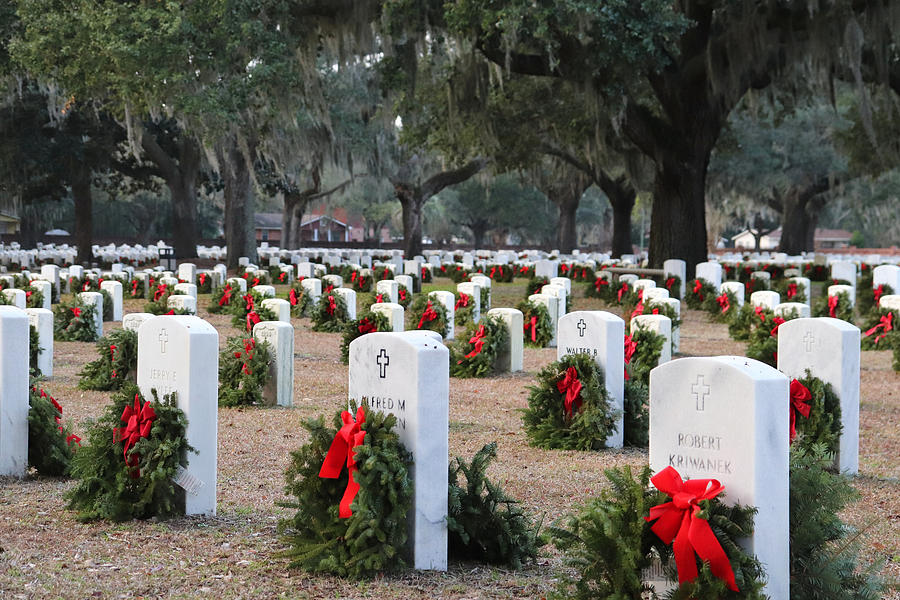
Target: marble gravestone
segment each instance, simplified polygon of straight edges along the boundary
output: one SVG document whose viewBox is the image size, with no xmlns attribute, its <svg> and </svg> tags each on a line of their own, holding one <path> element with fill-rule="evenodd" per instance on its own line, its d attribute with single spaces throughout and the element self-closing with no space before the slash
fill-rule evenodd
<svg viewBox="0 0 900 600">
<path fill-rule="evenodd" d="M 53 285 L 48 281 L 39 279 L 31 280 L 30 286 L 41 293 L 42 297 L 42 305 L 38 308 L 51 309 L 52 307 L 52 301 Z"/>
<path fill-rule="evenodd" d="M 391 413 L 397 417 L 397 431 L 401 441 L 414 457 L 411 475 L 414 489 L 410 520 L 410 536 L 414 569 L 446 571 L 447 567 L 448 541 L 447 524 L 448 507 L 447 476 L 449 464 L 448 434 L 449 430 L 449 351 L 432 332 L 412 331 L 403 333 L 373 333 L 362 336 L 351 342 L 349 353 L 349 399 L 357 403 L 366 402 L 370 408 Z"/>
<path fill-rule="evenodd" d="M 349 320 L 356 320 L 357 316 L 357 295 L 355 291 L 349 288 L 340 287 L 333 290 L 334 295 L 340 297 L 344 302 L 346 306 Z"/>
<path fill-rule="evenodd" d="M 523 370 L 524 337 L 523 333 L 524 319 L 522 311 L 512 308 L 496 308 L 488 311 L 486 316 L 497 318 L 508 331 L 508 339 L 506 345 L 499 352 L 494 366 L 498 372 L 518 372 Z"/>
<path fill-rule="evenodd" d="M 793 283 L 797 285 L 797 289 L 798 293 L 801 292 L 805 295 L 805 303 L 810 306 L 811 302 L 811 283 L 809 279 L 805 277 L 801 277 L 792 277 L 789 279 L 789 283 Z M 791 299 L 786 299 L 789 301 L 794 301 Z"/>
<path fill-rule="evenodd" d="M 93 310 L 94 319 L 96 334 L 98 338 L 103 336 L 103 296 L 98 292 L 82 292 L 77 295 L 87 307 Z"/>
<path fill-rule="evenodd" d="M 757 507 L 753 536 L 741 543 L 748 552 L 756 555 L 763 564 L 768 580 L 763 591 L 771 598 L 788 600 L 789 591 L 789 381 L 782 373 L 763 363 L 743 357 L 720 356 L 683 358 L 656 367 L 650 373 L 650 466 L 655 474 L 671 465 L 685 479 L 715 478 L 725 486 L 723 501 Z"/>
<path fill-rule="evenodd" d="M 672 276 L 677 276 L 680 280 L 680 289 L 679 300 L 684 298 L 684 292 L 687 284 L 686 273 L 686 261 L 679 259 L 669 259 L 663 262 L 664 277 L 667 279 Z"/>
<path fill-rule="evenodd" d="M 382 302 L 372 304 L 370 307 L 371 312 L 383 314 L 388 320 L 394 333 L 403 332 L 405 327 L 404 318 L 405 320 L 405 312 L 403 306 L 396 303 Z"/>
<path fill-rule="evenodd" d="M 321 298 L 322 288 L 322 280 L 317 278 L 308 278 L 301 281 L 301 286 L 304 292 L 308 295 L 313 306 L 317 306 L 320 298 Z"/>
<path fill-rule="evenodd" d="M 606 311 L 576 311 L 559 318 L 558 329 L 557 356 L 558 360 L 569 354 L 588 353 L 603 371 L 611 408 L 618 413 L 615 430 L 606 441 L 606 447 L 619 448 L 623 446 L 624 376 L 624 341 L 625 321 L 619 317 Z"/>
<path fill-rule="evenodd" d="M 704 262 L 696 265 L 695 272 L 697 279 L 702 279 L 713 286 L 717 292 L 722 282 L 722 264 L 715 262 Z M 682 287 L 687 287 L 685 283 Z"/>
<path fill-rule="evenodd" d="M 272 311 L 276 316 L 277 321 L 287 323 L 291 323 L 291 306 L 289 301 L 277 298 L 266 298 L 260 302 L 261 306 Z"/>
<path fill-rule="evenodd" d="M 827 286 L 827 297 L 837 296 L 842 293 L 846 293 L 851 307 L 854 307 L 856 298 L 855 288 L 852 286 L 841 284 Z"/>
<path fill-rule="evenodd" d="M 197 312 L 197 299 L 193 296 L 181 294 L 175 294 L 168 297 L 167 302 L 167 308 L 174 310 L 182 311 L 182 314 L 195 315 Z"/>
<path fill-rule="evenodd" d="M 547 310 L 551 325 L 551 337 L 547 347 L 557 347 L 558 333 L 558 299 L 554 296 L 542 294 L 533 294 L 528 297 L 528 302 L 532 304 L 544 306 Z"/>
<path fill-rule="evenodd" d="M 137 332 L 144 321 L 152 318 L 157 315 L 151 313 L 139 312 L 134 313 L 129 313 L 123 316 L 122 323 L 123 329 L 129 330 Z"/>
<path fill-rule="evenodd" d="M 5 297 L 9 304 L 21 310 L 25 309 L 27 305 L 27 297 L 24 290 L 13 288 L 7 288 L 0 291 Z"/>
<path fill-rule="evenodd" d="M 470 277 L 470 281 L 478 285 L 483 289 L 487 290 L 486 298 L 487 300 L 486 306 L 480 307 L 482 312 L 488 312 L 492 307 L 492 303 L 491 299 L 492 295 L 492 281 L 490 277 L 483 275 L 474 275 Z M 571 285 L 571 281 L 565 277 L 565 281 Z"/>
<path fill-rule="evenodd" d="M 889 285 L 893 294 L 900 294 L 900 266 L 894 265 L 879 265 L 873 269 L 873 289 L 881 285 Z"/>
<path fill-rule="evenodd" d="M 847 281 L 849 286 L 853 288 L 853 293 L 850 293 L 851 297 L 855 297 L 855 293 L 857 282 L 857 264 L 849 261 L 836 261 L 831 263 L 831 276 L 832 280 Z"/>
<path fill-rule="evenodd" d="M 567 313 L 567 296 L 565 288 L 562 286 L 551 284 L 542 286 L 540 292 L 541 294 L 551 296 L 556 298 L 558 303 L 557 312 L 558 317 L 561 318 Z"/>
<path fill-rule="evenodd" d="M 48 378 L 52 377 L 53 371 L 54 329 L 54 316 L 52 311 L 44 308 L 28 308 L 24 310 L 28 317 L 30 326 L 35 328 L 38 334 L 39 351 L 37 361 L 37 367 L 43 377 Z"/>
<path fill-rule="evenodd" d="M 458 294 L 465 294 L 469 296 L 470 300 L 473 304 L 472 317 L 473 322 L 477 324 L 480 320 L 482 307 L 481 306 L 481 286 L 472 282 L 463 282 L 456 285 Z"/>
<path fill-rule="evenodd" d="M 121 321 L 123 316 L 123 287 L 121 282 L 106 280 L 100 284 L 100 289 L 108 292 L 112 302 L 112 321 Z"/>
<path fill-rule="evenodd" d="M 780 296 L 777 292 L 765 290 L 761 291 L 753 292 L 750 297 L 751 306 L 758 307 L 774 311 L 776 306 L 780 303 Z"/>
<path fill-rule="evenodd" d="M 738 307 L 742 307 L 745 301 L 745 285 L 736 281 L 726 281 L 721 284 L 720 289 L 720 293 L 730 292 L 734 295 L 738 305 Z"/>
<path fill-rule="evenodd" d="M 860 330 L 855 326 L 842 320 L 828 317 L 794 319 L 782 324 L 778 331 L 778 350 L 777 361 L 778 369 L 790 378 L 803 378 L 808 368 L 812 375 L 831 385 L 840 400 L 842 429 L 836 463 L 840 471 L 850 474 L 858 474 L 860 381 Z"/>
<path fill-rule="evenodd" d="M 397 303 L 399 298 L 399 283 L 395 280 L 381 280 L 376 283 L 376 294 L 382 294 L 384 301 L 392 303 Z"/>
<path fill-rule="evenodd" d="M 294 327 L 289 323 L 274 321 L 264 321 L 254 325 L 252 333 L 255 339 L 262 342 L 266 342 L 271 346 L 272 360 L 269 366 L 269 378 L 263 390 L 263 399 L 266 404 L 289 407 L 293 406 L 294 370 Z"/>
<path fill-rule="evenodd" d="M 445 339 L 450 340 L 454 339 L 455 333 L 455 295 L 449 291 L 440 290 L 429 293 L 428 297 L 434 301 L 440 303 L 444 308 L 446 312 L 447 318 L 446 334 Z"/>
<path fill-rule="evenodd" d="M 151 389 L 156 389 L 160 397 L 174 391 L 177 395 L 177 403 L 189 421 L 186 432 L 187 441 L 196 451 L 189 453 L 185 476 L 190 483 L 185 485 L 186 514 L 216 515 L 217 460 L 218 374 L 218 334 L 214 327 L 199 317 L 182 315 L 176 316 L 162 315 L 145 321 L 138 331 L 137 383 L 146 400 L 152 400 Z"/>
<path fill-rule="evenodd" d="M 647 330 L 662 336 L 664 340 L 658 360 L 657 365 L 666 363 L 672 360 L 672 333 L 671 320 L 668 316 L 656 314 L 641 314 L 632 318 L 630 322 L 630 331 L 632 335 L 639 329 Z"/>
<path fill-rule="evenodd" d="M 0 305 L 0 476 L 24 477 L 28 466 L 29 359 L 29 320 L 27 314 L 21 309 L 7 305 Z"/>
</svg>

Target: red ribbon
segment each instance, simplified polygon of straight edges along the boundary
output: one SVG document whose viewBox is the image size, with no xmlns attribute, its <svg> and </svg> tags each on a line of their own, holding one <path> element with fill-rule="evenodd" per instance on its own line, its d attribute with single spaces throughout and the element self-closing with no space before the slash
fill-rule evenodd
<svg viewBox="0 0 900 600">
<path fill-rule="evenodd" d="M 76 318 L 80 317 L 82 312 L 80 308 L 78 307 L 73 307 L 72 306 L 71 311 Z"/>
<path fill-rule="evenodd" d="M 492 266 L 490 272 L 489 271 L 489 276 L 491 279 L 495 279 L 494 278 L 497 268 L 496 266 Z"/>
<path fill-rule="evenodd" d="M 292 306 L 296 306 L 298 304 L 299 300 L 296 289 L 292 288 L 291 289 L 289 293 L 289 301 L 291 305 Z"/>
<path fill-rule="evenodd" d="M 249 312 L 253 311 L 254 307 L 254 299 L 252 295 L 248 293 L 242 297 L 245 302 L 245 311 Z"/>
<path fill-rule="evenodd" d="M 223 293 L 221 299 L 220 297 L 219 306 L 229 305 L 230 303 L 232 293 L 232 289 L 230 285 L 226 284 L 223 289 Z"/>
<path fill-rule="evenodd" d="M 777 337 L 779 326 L 787 321 L 784 318 L 777 316 L 772 319 L 775 324 L 770 333 L 770 336 Z M 776 358 L 777 360 L 777 355 Z"/>
<path fill-rule="evenodd" d="M 320 470 L 319 477 L 334 479 L 339 477 L 345 462 L 348 468 L 349 474 L 348 484 L 339 505 L 339 518 L 349 518 L 352 514 L 351 505 L 361 486 L 354 479 L 354 474 L 358 469 L 355 459 L 355 453 L 353 449 L 363 443 L 365 434 L 361 427 L 365 420 L 364 408 L 359 406 L 355 420 L 349 411 L 343 411 L 341 417 L 344 424 L 338 431 L 334 438 Z"/>
<path fill-rule="evenodd" d="M 565 274 L 566 273 L 568 272 L 569 268 L 566 264 L 562 264 L 560 267 L 561 272 Z"/>
<path fill-rule="evenodd" d="M 623 295 L 628 292 L 629 288 L 628 284 L 624 283 L 619 289 L 617 294 L 617 298 L 620 303 Z"/>
<path fill-rule="evenodd" d="M 201 286 L 205 284 L 205 282 L 207 275 L 204 273 L 200 273 L 198 276 L 199 282 Z"/>
<path fill-rule="evenodd" d="M 695 284 L 693 289 L 693 293 L 699 296 L 700 301 L 704 301 L 704 295 L 700 293 L 702 289 L 702 284 L 700 280 L 699 279 L 695 279 Z"/>
<path fill-rule="evenodd" d="M 401 287 L 398 291 L 398 295 L 400 300 L 402 301 L 406 301 L 407 297 L 407 293 L 405 288 Z"/>
<path fill-rule="evenodd" d="M 598 277 L 595 281 L 594 287 L 599 294 L 601 286 L 609 286 L 609 282 L 605 279 L 607 278 Z"/>
<path fill-rule="evenodd" d="M 132 288 L 131 295 L 136 297 L 137 293 L 137 289 L 139 284 L 139 280 L 134 280 L 132 283 Z"/>
<path fill-rule="evenodd" d="M 91 288 L 91 284 L 90 280 L 86 281 L 85 281 L 82 287 L 83 291 L 89 291 Z"/>
<path fill-rule="evenodd" d="M 279 276 L 278 278 L 280 282 L 284 283 L 288 272 L 282 271 Z"/>
<path fill-rule="evenodd" d="M 721 295 L 717 296 L 716 300 L 718 304 L 721 308 L 721 313 L 726 313 L 730 308 L 730 302 L 727 293 L 723 292 Z"/>
<path fill-rule="evenodd" d="M 828 301 L 829 316 L 833 318 L 837 318 L 837 309 L 839 302 L 839 297 L 836 295 L 832 296 L 829 296 Z"/>
<path fill-rule="evenodd" d="M 558 391 L 562 394 L 565 394 L 564 407 L 566 414 L 570 419 L 573 415 L 573 405 L 575 410 L 580 410 L 582 404 L 581 393 L 583 385 L 578 378 L 578 374 L 576 368 L 571 366 L 567 368 L 564 378 L 556 383 Z"/>
<path fill-rule="evenodd" d="M 253 352 L 256 343 L 254 338 L 242 339 L 244 345 L 244 349 L 243 353 L 235 353 L 236 357 L 239 358 L 243 355 L 247 359 L 243 362 L 241 370 L 243 374 L 252 375 L 252 371 L 246 361 L 252 360 L 254 355 Z"/>
<path fill-rule="evenodd" d="M 808 403 L 811 399 L 811 393 L 808 388 L 801 383 L 796 379 L 792 379 L 790 386 L 790 440 L 792 443 L 796 436 L 796 430 L 795 426 L 797 413 L 808 419 L 810 414 L 811 408 Z"/>
<path fill-rule="evenodd" d="M 158 301 L 167 291 L 167 286 L 164 284 L 159 284 L 156 289 L 154 293 L 154 301 Z"/>
<path fill-rule="evenodd" d="M 789 300 L 795 297 L 798 291 L 798 287 L 796 283 L 789 283 L 787 290 L 786 295 Z"/>
<path fill-rule="evenodd" d="M 356 281 L 357 276 L 358 276 L 356 271 L 352 271 L 351 274 L 350 279 L 351 283 Z"/>
<path fill-rule="evenodd" d="M 530 328 L 531 341 L 536 343 L 536 338 L 538 317 L 534 315 L 529 320 L 524 323 L 524 332 L 528 333 Z"/>
<path fill-rule="evenodd" d="M 333 316 L 337 307 L 334 297 L 331 295 L 327 296 L 328 301 L 328 305 L 326 306 L 326 310 L 327 314 Z"/>
<path fill-rule="evenodd" d="M 766 319 L 766 317 L 764 313 L 764 309 L 760 306 L 756 306 L 754 309 L 756 315 L 760 317 L 761 321 L 764 323 Z"/>
<path fill-rule="evenodd" d="M 880 302 L 880 299 L 884 292 L 884 285 L 880 284 L 878 287 L 873 290 L 874 300 L 874 304 L 877 308 Z"/>
<path fill-rule="evenodd" d="M 675 279 L 674 277 L 668 277 L 665 283 L 665 286 L 670 292 L 673 285 L 674 285 Z"/>
<path fill-rule="evenodd" d="M 248 332 L 251 331 L 254 325 L 261 322 L 261 318 L 259 316 L 255 311 L 252 311 L 247 314 L 246 319 L 246 328 Z"/>
<path fill-rule="evenodd" d="M 131 473 L 131 478 L 137 478 L 141 475 L 137 468 L 139 461 L 139 456 L 135 454 L 129 457 L 129 451 L 139 439 L 148 437 L 155 417 L 155 412 L 149 401 L 141 407 L 139 395 L 135 393 L 134 405 L 125 407 L 121 416 L 120 420 L 126 422 L 126 428 L 114 428 L 114 442 L 125 441 L 123 455 L 127 465 L 132 468 Z"/>
<path fill-rule="evenodd" d="M 469 303 L 469 296 L 464 293 L 460 293 L 459 298 L 455 304 L 454 310 L 458 310 L 461 306 L 463 307 L 467 307 Z"/>
<path fill-rule="evenodd" d="M 379 293 L 380 294 L 377 294 L 375 299 L 375 303 L 383 303 L 383 294 Z"/>
<path fill-rule="evenodd" d="M 643 300 L 641 299 L 638 303 L 635 308 L 631 314 L 630 318 L 633 319 L 637 316 L 644 314 L 644 309 Z M 644 290 L 641 290 L 641 294 L 642 292 Z"/>
<path fill-rule="evenodd" d="M 359 321 L 358 326 L 358 330 L 360 334 L 365 334 L 378 331 L 376 324 L 367 318 L 364 318 Z"/>
<path fill-rule="evenodd" d="M 423 325 L 427 322 L 431 322 L 438 318 L 438 314 L 436 312 L 433 307 L 432 301 L 428 301 L 425 309 L 421 317 L 418 325 L 418 329 L 422 329 Z"/>
<path fill-rule="evenodd" d="M 624 361 L 625 365 L 629 364 L 637 348 L 637 343 L 633 340 L 632 336 L 626 335 L 624 338 Z M 629 380 L 630 378 L 626 367 L 624 371 L 624 376 L 625 380 Z"/>
<path fill-rule="evenodd" d="M 109 347 L 110 351 L 110 356 L 111 364 L 113 364 L 115 360 L 115 352 L 118 346 L 114 345 L 110 345 Z M 113 369 L 112 372 L 111 377 L 116 379 L 117 375 L 117 374 L 115 369 Z"/>
<path fill-rule="evenodd" d="M 484 325 L 480 325 L 474 336 L 470 338 L 469 343 L 474 345 L 474 349 L 464 357 L 466 358 L 473 358 L 481 352 L 486 338 L 486 333 Z"/>
<path fill-rule="evenodd" d="M 875 342 L 876 346 L 880 340 L 887 336 L 887 335 L 893 328 L 892 319 L 893 321 L 893 312 L 888 312 L 887 315 L 883 315 L 880 319 L 879 323 L 865 332 L 864 337 L 868 337 L 872 335 L 881 328 L 883 330 L 882 334 L 875 338 Z"/>
<path fill-rule="evenodd" d="M 646 522 L 656 521 L 650 529 L 665 543 L 673 543 L 674 555 L 680 584 L 691 582 L 698 577 L 695 553 L 704 561 L 708 561 L 713 574 L 723 580 L 732 591 L 739 591 L 730 562 L 707 521 L 697 515 L 701 512 L 700 501 L 713 499 L 724 490 L 724 486 L 716 479 L 696 479 L 684 481 L 673 467 L 668 466 L 650 479 L 655 487 L 669 496 L 673 500 L 651 508 Z"/>
</svg>

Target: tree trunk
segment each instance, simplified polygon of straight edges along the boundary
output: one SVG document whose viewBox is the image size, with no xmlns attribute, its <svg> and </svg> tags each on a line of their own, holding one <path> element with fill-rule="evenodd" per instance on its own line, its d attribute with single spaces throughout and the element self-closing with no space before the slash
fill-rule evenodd
<svg viewBox="0 0 900 600">
<path fill-rule="evenodd" d="M 71 187 L 74 204 L 75 221 L 74 236 L 78 251 L 76 262 L 89 267 L 93 261 L 92 242 L 92 228 L 93 224 L 92 211 L 91 170 L 84 163 L 76 162 L 73 166 L 71 172 Z"/>
<path fill-rule="evenodd" d="M 577 224 L 576 215 L 580 198 L 573 198 L 569 195 L 566 197 L 558 199 L 553 199 L 557 205 L 559 212 L 559 216 L 557 236 L 557 246 L 560 252 L 564 254 L 570 254 L 577 246 Z"/>
<path fill-rule="evenodd" d="M 476 249 L 482 248 L 484 245 L 484 241 L 487 230 L 487 227 L 485 223 L 476 223 L 474 224 L 469 224 L 468 226 L 472 232 L 473 236 L 473 244 Z"/>
<path fill-rule="evenodd" d="M 422 254 L 422 209 L 426 198 L 423 198 L 420 191 L 401 185 L 395 185 L 396 196 L 401 203 L 404 239 L 404 251 L 407 258 Z"/>
<path fill-rule="evenodd" d="M 248 161 L 234 138 L 229 136 L 217 151 L 224 184 L 225 209 L 224 220 L 224 230 L 227 247 L 227 256 L 226 263 L 229 268 L 237 268 L 240 257 L 248 257 L 251 263 L 257 262 L 257 246 L 255 238 L 255 209 Z"/>
<path fill-rule="evenodd" d="M 293 195 L 284 193 L 284 205 L 282 213 L 281 226 L 281 248 L 290 250 L 295 249 L 292 224 L 294 205 Z"/>
<path fill-rule="evenodd" d="M 782 233 L 779 246 L 779 250 L 788 254 L 797 255 L 804 251 L 811 251 L 815 250 L 814 236 L 819 214 L 827 199 L 822 194 L 828 190 L 834 182 L 824 177 L 802 189 L 792 189 L 780 199 L 780 206 L 774 207 L 780 209 L 782 214 Z"/>
<path fill-rule="evenodd" d="M 199 234 L 197 222 L 197 194 L 196 185 L 200 167 L 200 148 L 192 139 L 182 139 L 179 144 L 179 166 L 176 178 L 167 181 L 171 196 L 173 211 L 173 245 L 176 257 L 180 259 L 193 258 L 197 256 L 197 246 L 199 239 Z"/>
<path fill-rule="evenodd" d="M 636 192 L 625 177 L 620 177 L 615 180 L 601 173 L 598 184 L 607 197 L 613 209 L 612 258 L 619 258 L 624 254 L 631 254 L 633 250 L 631 238 L 631 225 L 632 213 L 636 198 Z"/>
</svg>

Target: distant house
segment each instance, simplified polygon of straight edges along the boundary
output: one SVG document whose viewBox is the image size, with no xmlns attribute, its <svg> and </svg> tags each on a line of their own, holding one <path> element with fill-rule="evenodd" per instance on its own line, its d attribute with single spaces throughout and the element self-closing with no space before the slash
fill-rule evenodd
<svg viewBox="0 0 900 600">
<path fill-rule="evenodd" d="M 355 229 L 343 221 L 333 216 L 321 214 L 309 214 L 303 220 L 301 226 L 301 239 L 305 242 L 330 241 L 352 241 L 351 231 Z M 282 213 L 256 213 L 256 241 L 264 241 L 277 245 L 281 242 Z"/>
<path fill-rule="evenodd" d="M 816 249 L 839 248 L 845 248 L 849 247 L 852 234 L 846 230 L 826 229 L 816 228 L 814 236 L 814 245 Z M 778 248 L 783 229 L 779 228 L 760 238 L 760 250 L 774 250 Z M 744 230 L 731 238 L 735 248 L 755 249 L 755 239 L 749 230 Z"/>
<path fill-rule="evenodd" d="M 255 218 L 256 241 L 274 242 L 273 246 L 278 244 L 281 240 L 282 218 L 282 213 L 256 213 Z"/>
<path fill-rule="evenodd" d="M 13 234 L 18 232 L 20 227 L 20 221 L 18 208 L 18 204 L 12 196 L 0 197 L 0 234 Z"/>
</svg>

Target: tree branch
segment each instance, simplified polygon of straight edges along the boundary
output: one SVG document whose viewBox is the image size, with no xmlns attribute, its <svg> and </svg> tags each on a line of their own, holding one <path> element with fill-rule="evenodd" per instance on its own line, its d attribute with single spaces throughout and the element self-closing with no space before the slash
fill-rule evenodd
<svg viewBox="0 0 900 600">
<path fill-rule="evenodd" d="M 488 160 L 482 156 L 472 160 L 460 168 L 448 171 L 444 171 L 437 174 L 426 180 L 420 189 L 420 198 L 427 199 L 438 193 L 445 188 L 467 180 L 476 174 L 487 166 Z"/>
</svg>

